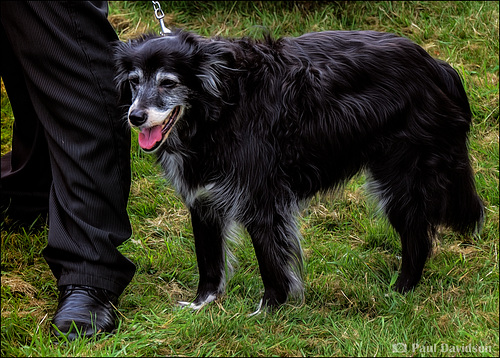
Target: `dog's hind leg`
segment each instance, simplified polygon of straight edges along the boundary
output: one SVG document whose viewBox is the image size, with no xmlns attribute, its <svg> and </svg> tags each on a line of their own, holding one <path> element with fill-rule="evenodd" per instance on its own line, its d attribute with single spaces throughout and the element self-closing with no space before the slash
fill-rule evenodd
<svg viewBox="0 0 500 358">
<path fill-rule="evenodd" d="M 439 194 L 432 189 L 436 187 L 432 182 L 432 174 L 422 175 L 419 169 L 412 170 L 410 165 L 396 168 L 379 167 L 375 169 L 371 167 L 372 181 L 368 187 L 378 196 L 381 205 L 391 224 L 400 236 L 402 248 L 402 258 L 399 276 L 395 285 L 396 290 L 403 293 L 413 289 L 420 280 L 425 263 L 430 254 L 432 247 L 432 239 L 436 231 L 436 225 L 439 221 Z M 407 158 L 412 157 L 408 154 Z"/>
<path fill-rule="evenodd" d="M 292 294 L 303 295 L 302 270 L 302 255 L 300 243 L 300 235 L 298 229 L 294 210 L 283 210 L 281 214 L 273 210 L 269 211 L 263 210 L 251 223 L 247 223 L 247 229 L 251 237 L 258 261 L 261 275 L 263 282 L 265 291 L 258 312 L 262 306 L 273 307 L 285 303 L 288 297 Z M 284 208 L 276 203 L 276 207 Z"/>
<path fill-rule="evenodd" d="M 395 289 L 399 292 L 404 293 L 414 288 L 420 280 L 425 263 L 430 254 L 432 247 L 432 238 L 435 233 L 435 227 L 429 222 L 425 211 L 418 198 L 410 197 L 407 194 L 399 193 L 395 194 L 394 202 L 386 201 L 386 213 L 391 224 L 400 236 L 402 248 L 402 258 L 399 276 L 395 285 Z"/>
<path fill-rule="evenodd" d="M 409 225 L 415 229 L 405 227 L 401 228 L 398 224 L 394 225 L 401 238 L 402 250 L 402 258 L 399 276 L 395 284 L 395 290 L 402 293 L 406 293 L 412 289 L 417 285 L 421 278 L 424 266 L 432 248 L 430 228 L 421 220 L 415 220 L 415 226 Z M 389 219 L 394 223 L 394 220 Z"/>
<path fill-rule="evenodd" d="M 224 228 L 224 224 L 219 217 L 208 211 L 206 206 L 201 204 L 190 208 L 192 225 L 195 242 L 195 247 L 198 265 L 199 275 L 199 281 L 196 298 L 192 303 L 188 302 L 178 302 L 183 306 L 188 306 L 194 309 L 198 309 L 202 307 L 206 304 L 214 300 L 223 293 L 225 286 L 225 275 Z"/>
</svg>

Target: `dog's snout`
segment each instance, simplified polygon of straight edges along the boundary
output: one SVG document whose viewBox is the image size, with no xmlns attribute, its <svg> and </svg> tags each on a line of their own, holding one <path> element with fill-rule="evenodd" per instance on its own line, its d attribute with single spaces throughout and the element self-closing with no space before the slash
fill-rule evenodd
<svg viewBox="0 0 500 358">
<path fill-rule="evenodd" d="M 147 113 L 145 110 L 139 109 L 135 109 L 129 113 L 129 120 L 131 124 L 135 126 L 139 126 L 143 124 L 147 121 Z"/>
</svg>

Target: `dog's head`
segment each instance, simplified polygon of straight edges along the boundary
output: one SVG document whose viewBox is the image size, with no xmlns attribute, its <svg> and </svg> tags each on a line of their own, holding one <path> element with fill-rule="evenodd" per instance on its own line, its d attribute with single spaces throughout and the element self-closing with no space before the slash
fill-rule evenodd
<svg viewBox="0 0 500 358">
<path fill-rule="evenodd" d="M 218 43 L 186 32 L 177 31 L 169 36 L 161 37 L 148 35 L 126 43 L 118 42 L 115 47 L 116 83 L 119 91 L 121 103 L 128 107 L 128 120 L 131 126 L 139 128 L 139 145 L 145 151 L 152 152 L 160 147 L 170 135 L 178 134 L 179 128 L 190 126 L 186 118 L 192 106 L 200 106 L 200 103 L 210 103 L 222 101 L 227 83 L 224 74 L 228 69 L 228 60 L 232 55 L 225 47 Z"/>
</svg>

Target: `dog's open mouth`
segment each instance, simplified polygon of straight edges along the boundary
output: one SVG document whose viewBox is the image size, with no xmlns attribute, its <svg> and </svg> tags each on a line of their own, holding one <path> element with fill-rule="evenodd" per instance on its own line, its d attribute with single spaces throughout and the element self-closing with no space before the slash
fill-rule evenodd
<svg viewBox="0 0 500 358">
<path fill-rule="evenodd" d="M 146 151 L 152 151 L 156 149 L 163 141 L 169 134 L 172 128 L 178 119 L 181 108 L 180 106 L 176 106 L 170 113 L 165 120 L 163 124 L 151 127 L 143 128 L 139 134 L 138 140 L 141 148 Z"/>
</svg>

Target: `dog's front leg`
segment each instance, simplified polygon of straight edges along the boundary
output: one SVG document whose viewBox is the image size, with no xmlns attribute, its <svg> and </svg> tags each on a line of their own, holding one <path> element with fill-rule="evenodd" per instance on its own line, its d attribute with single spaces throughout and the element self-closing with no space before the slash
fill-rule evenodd
<svg viewBox="0 0 500 358">
<path fill-rule="evenodd" d="M 251 315 L 258 314 L 262 308 L 269 307 L 276 307 L 286 302 L 290 295 L 303 295 L 302 272 L 302 257 L 299 232 L 294 219 L 294 213 L 290 210 L 282 210 L 288 213 L 283 215 L 271 210 L 263 210 L 262 215 L 257 215 L 255 220 L 247 226 L 248 231 L 251 237 L 258 261 L 265 291 L 262 299 L 259 304 L 258 310 Z M 281 204 L 276 204 L 273 208 L 277 207 Z M 281 205 L 282 208 L 287 206 Z"/>
<path fill-rule="evenodd" d="M 199 283 L 196 297 L 193 302 L 178 302 L 183 306 L 188 306 L 194 309 L 198 309 L 210 302 L 215 300 L 224 291 L 225 281 L 224 247 L 223 228 L 219 219 L 210 209 L 207 205 L 196 202 L 190 209 L 198 265 L 199 275 Z"/>
</svg>

